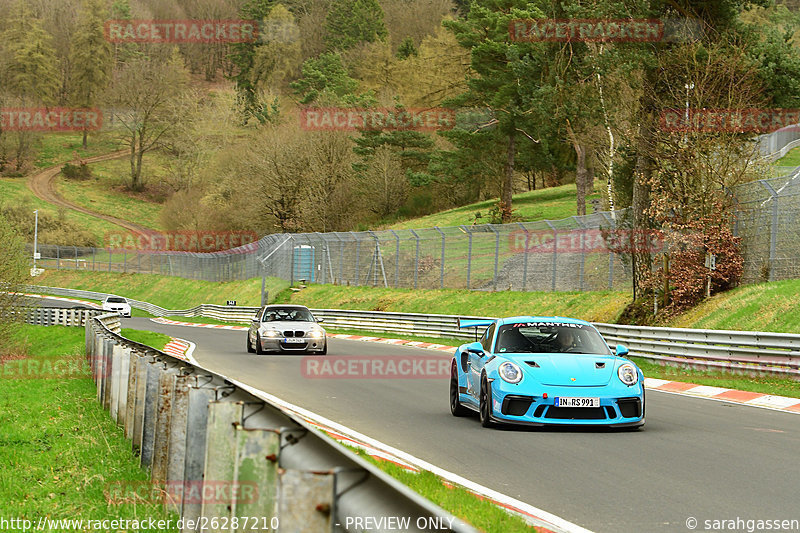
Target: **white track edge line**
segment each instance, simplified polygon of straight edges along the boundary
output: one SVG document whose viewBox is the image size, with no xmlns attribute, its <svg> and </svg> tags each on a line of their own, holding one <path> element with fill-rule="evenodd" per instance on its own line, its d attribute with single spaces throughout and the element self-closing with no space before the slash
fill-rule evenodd
<svg viewBox="0 0 800 533">
<path fill-rule="evenodd" d="M 592 533 L 591 531 L 532 505 L 523 502 L 450 472 L 347 427 L 315 413 L 285 401 L 275 396 L 233 379 L 229 380 L 246 390 L 257 392 L 284 409 L 295 413 L 303 417 L 359 440 L 377 449 L 390 453 L 407 462 L 423 470 L 427 470 L 436 475 L 448 481 L 462 486 L 476 493 L 504 504 L 513 506 L 528 513 L 544 522 L 549 522 L 553 525 L 569 533 Z"/>
</svg>

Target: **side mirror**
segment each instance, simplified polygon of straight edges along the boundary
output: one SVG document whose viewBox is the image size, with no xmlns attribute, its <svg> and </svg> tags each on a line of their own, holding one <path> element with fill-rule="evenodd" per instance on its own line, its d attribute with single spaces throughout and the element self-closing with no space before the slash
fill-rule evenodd
<svg viewBox="0 0 800 533">
<path fill-rule="evenodd" d="M 616 355 L 619 356 L 624 356 L 628 355 L 629 351 L 627 347 L 621 344 L 617 344 L 616 347 Z"/>
<path fill-rule="evenodd" d="M 475 341 L 477 342 L 470 343 L 467 347 L 467 351 L 471 353 L 474 353 L 481 356 L 485 354 L 483 347 L 480 342 Z"/>
<path fill-rule="evenodd" d="M 325 320 L 322 318 L 318 318 L 315 320 L 319 323 L 323 323 Z"/>
</svg>

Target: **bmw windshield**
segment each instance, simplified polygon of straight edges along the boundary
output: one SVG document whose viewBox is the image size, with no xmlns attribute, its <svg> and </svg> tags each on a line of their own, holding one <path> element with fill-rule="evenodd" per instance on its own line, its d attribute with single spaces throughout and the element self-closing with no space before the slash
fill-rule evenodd
<svg viewBox="0 0 800 533">
<path fill-rule="evenodd" d="M 534 323 L 517 323 L 500 326 L 497 337 L 495 353 L 566 353 L 610 355 L 610 350 L 598 332 L 590 326 L 581 324 L 542 322 Z"/>
<path fill-rule="evenodd" d="M 299 321 L 312 322 L 315 320 L 308 309 L 298 308 L 271 308 L 266 310 L 265 311 L 261 322 L 286 321 Z"/>
</svg>

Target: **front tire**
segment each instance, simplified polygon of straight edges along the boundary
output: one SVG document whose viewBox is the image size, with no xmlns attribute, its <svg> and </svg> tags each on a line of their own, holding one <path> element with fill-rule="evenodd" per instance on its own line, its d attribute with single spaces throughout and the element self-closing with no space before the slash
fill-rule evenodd
<svg viewBox="0 0 800 533">
<path fill-rule="evenodd" d="M 491 419 L 491 389 L 487 379 L 484 375 L 481 381 L 479 409 L 479 415 L 481 426 L 488 428 L 492 427 L 493 423 Z"/>
<path fill-rule="evenodd" d="M 255 353 L 259 355 L 264 355 L 266 352 L 262 349 L 261 338 L 260 340 L 260 335 L 257 335 L 256 340 L 256 342 Z"/>
<path fill-rule="evenodd" d="M 456 417 L 462 417 L 469 414 L 469 410 L 461 404 L 459 397 L 458 376 L 455 361 L 451 367 L 450 387 L 449 391 L 450 397 L 450 410 L 452 415 Z"/>
<path fill-rule="evenodd" d="M 249 333 L 247 336 L 247 352 L 250 353 L 255 353 L 255 349 L 254 349 L 250 340 Z"/>
</svg>

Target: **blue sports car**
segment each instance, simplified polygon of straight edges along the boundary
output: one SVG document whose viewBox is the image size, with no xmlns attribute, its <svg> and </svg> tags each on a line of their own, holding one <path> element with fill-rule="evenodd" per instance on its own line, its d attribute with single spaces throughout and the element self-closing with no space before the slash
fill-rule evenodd
<svg viewBox="0 0 800 533">
<path fill-rule="evenodd" d="M 482 425 L 487 428 L 496 423 L 530 425 L 582 425 L 637 428 L 645 423 L 645 395 L 642 372 L 634 363 L 624 357 L 629 351 L 619 343 L 614 354 L 596 328 L 586 321 L 568 318 L 520 316 L 500 319 L 459 320 L 459 328 L 486 328 L 480 340 L 462 345 L 456 350 L 451 366 L 450 391 L 450 408 L 453 416 L 463 416 L 477 410 Z"/>
</svg>

